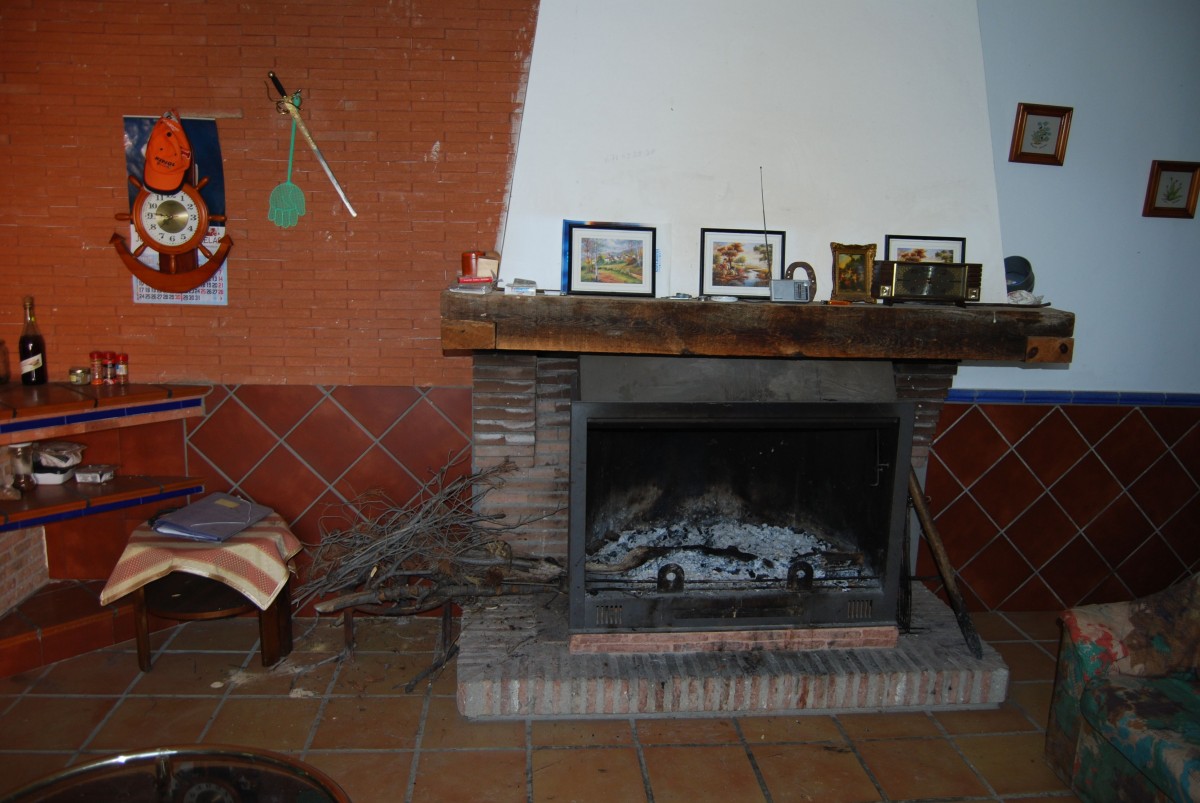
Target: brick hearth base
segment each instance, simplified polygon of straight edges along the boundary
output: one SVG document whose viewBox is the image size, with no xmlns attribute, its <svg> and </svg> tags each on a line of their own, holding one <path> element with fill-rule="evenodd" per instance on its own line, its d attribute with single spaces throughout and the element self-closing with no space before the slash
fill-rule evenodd
<svg viewBox="0 0 1200 803">
<path fill-rule="evenodd" d="M 959 709 L 994 707 L 1005 700 L 1010 673 L 998 653 L 985 643 L 981 660 L 970 656 L 952 611 L 921 584 L 913 584 L 912 631 L 900 635 L 895 649 L 711 652 L 680 654 L 571 654 L 568 645 L 566 599 L 514 595 L 464 609 L 459 643 L 457 696 L 460 713 L 471 719 L 629 717 L 729 714 L 827 713 L 850 710 Z"/>
<path fill-rule="evenodd" d="M 615 633 L 582 633 L 569 636 L 569 649 L 572 654 L 731 652 L 736 651 L 837 649 L 868 648 L 894 648 L 898 641 L 898 628 L 894 626 L 875 627 L 841 627 L 740 630 Z"/>
</svg>

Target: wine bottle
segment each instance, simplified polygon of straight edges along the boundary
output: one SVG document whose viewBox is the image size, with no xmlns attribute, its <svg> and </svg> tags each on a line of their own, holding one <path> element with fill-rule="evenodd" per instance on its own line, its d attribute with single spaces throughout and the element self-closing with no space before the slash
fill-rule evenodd
<svg viewBox="0 0 1200 803">
<path fill-rule="evenodd" d="M 33 296 L 25 296 L 24 301 L 25 322 L 18 344 L 21 378 L 23 385 L 40 385 L 46 383 L 48 376 L 46 362 L 45 343 L 37 325 L 33 307 Z"/>
</svg>

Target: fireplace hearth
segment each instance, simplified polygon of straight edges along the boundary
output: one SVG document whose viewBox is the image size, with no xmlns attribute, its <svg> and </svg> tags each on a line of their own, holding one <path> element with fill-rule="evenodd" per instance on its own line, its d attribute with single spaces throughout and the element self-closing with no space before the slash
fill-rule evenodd
<svg viewBox="0 0 1200 803">
<path fill-rule="evenodd" d="M 908 403 L 698 403 L 578 402 L 572 405 L 570 524 L 569 534 L 570 628 L 573 633 L 807 627 L 895 625 L 905 539 L 907 467 L 910 461 L 914 409 Z"/>
<path fill-rule="evenodd" d="M 922 475 L 931 439 L 959 362 L 1071 363 L 1075 315 L 1057 309 L 974 304 L 965 308 L 919 305 L 727 304 L 600 296 L 468 296 L 447 292 L 442 295 L 442 350 L 472 356 L 472 463 L 478 469 L 510 462 L 519 467 L 500 492 L 488 495 L 479 512 L 530 522 L 506 537 L 515 553 L 568 560 L 572 402 L 911 403 L 915 408 L 911 466 Z M 897 637 L 894 649 L 876 649 L 877 644 L 813 638 L 850 630 L 877 631 L 884 628 L 759 628 L 739 647 L 737 630 L 702 631 L 703 644 L 687 631 L 579 635 L 603 643 L 590 653 L 578 651 L 568 633 L 568 599 L 499 598 L 464 610 L 458 669 L 458 708 L 467 717 L 654 716 L 687 713 L 812 711 L 994 706 L 1004 699 L 1009 674 L 998 654 L 985 643 L 981 660 L 968 652 L 953 613 L 920 583 L 912 583 L 912 627 Z M 614 655 L 610 639 L 654 639 L 653 651 L 643 644 Z M 711 377 L 694 358 L 721 363 L 722 377 Z M 685 588 L 695 572 L 681 563 Z M 667 364 L 687 366 L 682 371 L 660 371 Z M 868 556 L 857 544 L 847 554 Z"/>
</svg>

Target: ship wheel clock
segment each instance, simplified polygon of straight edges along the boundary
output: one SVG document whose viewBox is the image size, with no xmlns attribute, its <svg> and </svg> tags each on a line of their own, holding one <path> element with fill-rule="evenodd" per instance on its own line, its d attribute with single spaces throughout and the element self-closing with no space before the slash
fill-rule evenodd
<svg viewBox="0 0 1200 803">
<path fill-rule="evenodd" d="M 124 236 L 116 233 L 109 239 L 127 269 L 140 281 L 157 290 L 172 293 L 184 293 L 196 289 L 212 278 L 224 263 L 233 243 L 228 234 L 221 238 L 215 251 L 210 251 L 204 243 L 210 223 L 225 223 L 224 215 L 211 215 L 200 191 L 208 183 L 206 178 L 193 183 L 189 179 L 192 169 L 191 150 L 177 116 L 167 113 L 157 122 L 150 136 L 142 179 L 130 174 L 129 180 L 138 190 L 129 213 L 117 213 L 116 220 L 131 222 L 139 243 L 131 250 Z M 156 259 L 157 267 L 140 259 L 148 249 Z"/>
</svg>

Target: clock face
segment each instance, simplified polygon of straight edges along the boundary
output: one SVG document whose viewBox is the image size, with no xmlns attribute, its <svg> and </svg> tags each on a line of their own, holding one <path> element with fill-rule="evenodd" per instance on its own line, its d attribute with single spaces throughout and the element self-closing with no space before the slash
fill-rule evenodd
<svg viewBox="0 0 1200 803">
<path fill-rule="evenodd" d="M 935 266 L 922 265 L 900 267 L 902 274 L 898 281 L 905 295 L 939 297 L 956 295 L 960 281 L 956 270 L 951 266 Z"/>
<path fill-rule="evenodd" d="M 168 194 L 159 193 L 143 188 L 134 201 L 133 220 L 136 229 L 143 242 L 153 249 L 165 253 L 176 254 L 197 248 L 204 238 L 208 225 L 208 215 L 206 206 L 195 188 L 186 184 L 179 191 Z"/>
</svg>

